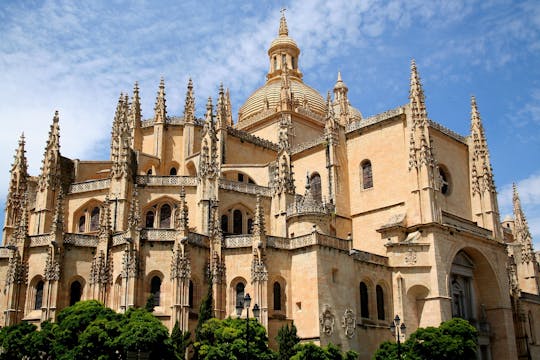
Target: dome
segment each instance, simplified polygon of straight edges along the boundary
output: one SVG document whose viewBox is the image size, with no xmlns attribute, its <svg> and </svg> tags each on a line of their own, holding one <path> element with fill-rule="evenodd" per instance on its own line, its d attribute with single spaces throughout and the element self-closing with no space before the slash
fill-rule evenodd
<svg viewBox="0 0 540 360">
<path fill-rule="evenodd" d="M 263 86 L 254 92 L 246 101 L 239 110 L 239 121 L 246 119 L 268 108 L 274 110 L 280 101 L 281 83 L 278 78 L 276 80 L 268 82 Z M 323 116 L 326 112 L 326 102 L 319 92 L 302 82 L 302 81 L 291 76 L 290 81 L 290 88 L 296 102 L 303 104 L 305 99 L 309 108 L 315 113 Z"/>
</svg>

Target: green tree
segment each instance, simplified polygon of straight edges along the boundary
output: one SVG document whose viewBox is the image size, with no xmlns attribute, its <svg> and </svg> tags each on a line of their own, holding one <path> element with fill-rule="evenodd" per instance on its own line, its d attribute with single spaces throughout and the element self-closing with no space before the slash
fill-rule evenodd
<svg viewBox="0 0 540 360">
<path fill-rule="evenodd" d="M 240 359 L 248 358 L 250 359 L 271 360 L 277 357 L 268 347 L 268 340 L 264 327 L 254 319 L 249 320 L 249 348 L 247 348 L 246 339 L 246 331 L 247 321 L 244 319 L 235 319 L 229 318 L 222 320 L 212 318 L 204 323 L 199 334 L 198 351 L 199 359 L 211 360 Z"/>
<path fill-rule="evenodd" d="M 153 315 L 144 309 L 129 309 L 120 324 L 120 333 L 116 340 L 118 346 L 125 351 L 142 352 L 148 352 L 151 359 L 171 359 L 174 353 L 171 346 L 167 328 Z"/>
<path fill-rule="evenodd" d="M 154 312 L 155 304 L 154 294 L 150 294 L 147 298 L 144 309 L 149 312 L 151 313 Z"/>
<path fill-rule="evenodd" d="M 200 339 L 202 329 L 205 322 L 212 318 L 213 318 L 213 298 L 212 277 L 210 277 L 207 290 L 207 293 L 200 305 L 199 310 L 199 315 L 197 325 L 195 331 L 195 342 L 193 347 L 194 351 L 193 360 L 199 360 L 199 346 L 201 338 Z"/>
<path fill-rule="evenodd" d="M 190 331 L 184 332 L 180 329 L 178 321 L 177 320 L 171 334 L 171 343 L 175 354 L 175 358 L 179 360 L 185 359 L 185 355 L 187 349 L 191 343 L 190 335 L 191 337 Z"/>
<path fill-rule="evenodd" d="M 278 330 L 278 334 L 276 338 L 278 345 L 278 360 L 289 360 L 295 353 L 294 347 L 299 343 L 300 339 L 297 334 L 297 329 L 293 322 L 289 328 L 288 324 L 282 327 Z"/>
<path fill-rule="evenodd" d="M 36 340 L 35 334 L 37 329 L 35 325 L 25 322 L 20 322 L 22 323 L 0 329 L 0 359 L 4 360 L 19 359 L 38 359 L 38 352 L 35 346 Z"/>
<path fill-rule="evenodd" d="M 407 359 L 420 360 L 428 359 L 451 360 L 472 360 L 476 359 L 476 355 L 478 332 L 470 323 L 465 320 L 459 318 L 455 318 L 443 323 L 438 327 L 434 327 L 420 328 L 412 334 L 409 339 L 402 344 L 402 352 Z M 384 342 L 378 349 L 373 358 L 375 360 L 397 359 L 397 344 L 389 342 Z"/>
<path fill-rule="evenodd" d="M 359 354 L 354 351 L 350 350 L 348 352 L 344 353 L 336 346 L 330 343 L 327 347 L 321 347 L 311 342 L 308 343 L 298 344 L 295 347 L 295 354 L 289 359 L 294 360 L 350 360 L 357 359 Z"/>
</svg>

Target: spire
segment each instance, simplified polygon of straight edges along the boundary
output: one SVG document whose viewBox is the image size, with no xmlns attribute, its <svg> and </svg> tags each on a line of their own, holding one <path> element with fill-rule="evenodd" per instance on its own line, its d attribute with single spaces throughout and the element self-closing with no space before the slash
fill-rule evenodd
<svg viewBox="0 0 540 360">
<path fill-rule="evenodd" d="M 262 207 L 261 204 L 261 199 L 260 195 L 257 195 L 256 199 L 255 220 L 254 218 L 253 229 L 253 235 L 257 236 L 264 235 L 266 231 L 265 230 L 264 212 Z"/>
<path fill-rule="evenodd" d="M 141 125 L 142 113 L 140 101 L 139 90 L 138 82 L 135 82 L 133 92 L 132 101 L 130 109 L 130 113 L 131 127 L 132 129 L 139 128 Z"/>
<path fill-rule="evenodd" d="M 186 95 L 185 101 L 184 112 L 184 121 L 187 123 L 194 123 L 195 119 L 195 100 L 193 88 L 193 83 L 191 78 L 189 78 Z"/>
<path fill-rule="evenodd" d="M 57 195 L 56 201 L 56 205 L 52 223 L 51 226 L 51 232 L 54 233 L 57 231 L 64 232 L 64 193 L 61 186 Z"/>
<path fill-rule="evenodd" d="M 217 127 L 220 129 L 226 128 L 228 124 L 227 123 L 227 115 L 226 102 L 224 89 L 222 83 L 220 83 L 216 113 L 216 117 Z"/>
<path fill-rule="evenodd" d="M 470 137 L 472 141 L 472 179 L 473 191 L 478 192 L 482 192 L 486 191 L 494 193 L 496 191 L 495 188 L 486 137 L 485 134 L 482 122 L 478 109 L 475 97 L 471 96 L 471 135 Z"/>
<path fill-rule="evenodd" d="M 99 229 L 98 235 L 100 239 L 108 238 L 112 228 L 111 225 L 111 220 L 110 201 L 108 196 L 106 196 L 102 206 L 100 210 Z"/>
<path fill-rule="evenodd" d="M 138 194 L 138 189 L 137 184 L 135 184 L 133 189 L 132 198 L 129 210 L 128 217 L 128 229 L 132 230 L 136 230 L 139 228 L 140 220 L 140 214 Z"/>
<path fill-rule="evenodd" d="M 337 81 L 334 87 L 334 99 L 335 103 L 339 104 L 339 120 L 342 125 L 348 124 L 349 120 L 349 103 L 347 94 L 348 92 L 348 88 L 342 79 L 341 73 L 342 72 L 338 71 Z"/>
<path fill-rule="evenodd" d="M 535 257 L 533 246 L 532 243 L 532 238 L 525 215 L 522 209 L 518 192 L 516 184 L 514 182 L 513 187 L 513 197 L 514 219 L 515 225 L 514 229 L 515 231 L 514 233 L 516 241 L 521 244 L 522 262 L 530 263 Z"/>
<path fill-rule="evenodd" d="M 325 137 L 329 144 L 333 144 L 337 139 L 337 128 L 335 119 L 334 108 L 331 99 L 330 90 L 327 94 L 326 106 L 325 129 Z"/>
<path fill-rule="evenodd" d="M 18 216 L 22 199 L 27 189 L 27 180 L 28 174 L 27 169 L 28 169 L 26 156 L 25 153 L 25 138 L 23 133 L 20 137 L 17 149 L 14 156 L 14 161 L 10 173 L 10 183 L 7 200 L 6 208 L 6 212 L 9 212 L 7 219 L 8 223 L 5 225 L 12 225 Z"/>
<path fill-rule="evenodd" d="M 182 231 L 187 234 L 189 228 L 188 226 L 189 220 L 188 216 L 189 214 L 186 199 L 185 189 L 182 185 L 180 192 L 180 203 L 176 210 L 175 229 Z"/>
<path fill-rule="evenodd" d="M 164 78 L 162 77 L 160 81 L 159 88 L 157 94 L 156 102 L 154 110 L 155 110 L 154 122 L 157 123 L 165 123 L 167 117 L 166 110 L 165 87 Z"/>
<path fill-rule="evenodd" d="M 45 149 L 44 158 L 42 163 L 41 174 L 38 181 L 38 188 L 42 191 L 47 188 L 56 189 L 59 184 L 60 164 L 60 146 L 59 139 L 60 135 L 59 130 L 59 115 L 58 111 L 55 111 L 52 124 L 50 128 L 48 140 Z"/>
<path fill-rule="evenodd" d="M 414 58 L 411 62 L 410 92 L 409 94 L 411 113 L 411 122 L 410 127 L 411 135 L 410 142 L 411 150 L 410 148 L 409 170 L 413 167 L 424 165 L 428 167 L 435 167 L 435 161 L 433 156 L 431 144 L 428 133 L 428 128 L 429 124 L 427 114 L 425 103 L 425 97 Z"/>
<path fill-rule="evenodd" d="M 291 123 L 290 115 L 284 114 L 283 113 L 279 124 L 278 137 L 279 142 L 278 143 L 279 149 L 282 150 L 286 151 L 290 150 L 289 134 L 289 130 L 292 124 Z"/>
<path fill-rule="evenodd" d="M 288 36 L 288 30 L 287 23 L 286 19 L 285 14 L 286 9 L 282 8 L 284 9 L 281 9 L 281 16 L 278 34 L 280 36 Z"/>
<path fill-rule="evenodd" d="M 18 221 L 17 227 L 14 234 L 15 242 L 23 245 L 28 237 L 28 211 L 27 207 L 28 201 L 28 197 L 27 193 L 25 193 L 22 200 L 21 207 L 21 215 Z"/>
<path fill-rule="evenodd" d="M 129 123 L 129 107 L 127 95 L 121 93 L 118 102 L 113 123 L 113 127 L 111 137 L 111 162 L 112 160 L 111 177 L 118 178 L 124 176 L 128 177 L 131 173 L 130 169 L 131 165 L 131 156 L 132 136 Z"/>
<path fill-rule="evenodd" d="M 230 126 L 234 125 L 233 124 L 232 113 L 232 107 L 231 103 L 229 87 L 228 89 L 227 87 L 225 95 L 226 116 L 227 125 Z"/>
</svg>

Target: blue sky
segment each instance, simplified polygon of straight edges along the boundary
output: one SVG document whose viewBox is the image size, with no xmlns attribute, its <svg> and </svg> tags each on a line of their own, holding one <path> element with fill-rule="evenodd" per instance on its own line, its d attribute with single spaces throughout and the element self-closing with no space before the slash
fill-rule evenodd
<svg viewBox="0 0 540 360">
<path fill-rule="evenodd" d="M 540 251 L 540 46 L 540 1 L 475 0 L 429 1 L 318 0 L 289 3 L 278 2 L 200 1 L 94 1 L 90 2 L 54 1 L 4 1 L 0 5 L 0 117 L 2 121 L 0 165 L 0 198 L 5 199 L 10 166 L 20 133 L 25 132 L 31 174 L 37 175 L 54 110 L 60 110 L 61 149 L 63 156 L 82 159 L 108 159 L 110 129 L 118 96 L 121 91 L 131 91 L 134 82 L 139 80 L 144 117 L 151 117 L 160 76 L 165 78 L 169 114 L 182 114 L 187 78 L 194 79 L 198 113 L 202 115 L 207 96 L 216 97 L 220 81 L 231 90 L 234 114 L 249 94 L 263 83 L 268 66 L 266 50 L 277 33 L 281 6 L 286 7 L 290 35 L 297 41 L 302 52 L 299 62 L 305 82 L 324 94 L 333 87 L 339 69 L 348 87 L 350 102 L 367 116 L 407 103 L 410 60 L 415 57 L 422 78 L 430 118 L 465 136 L 470 130 L 470 95 L 476 95 L 490 147 L 502 216 L 511 212 L 511 184 L 516 181 L 536 245 Z"/>
</svg>

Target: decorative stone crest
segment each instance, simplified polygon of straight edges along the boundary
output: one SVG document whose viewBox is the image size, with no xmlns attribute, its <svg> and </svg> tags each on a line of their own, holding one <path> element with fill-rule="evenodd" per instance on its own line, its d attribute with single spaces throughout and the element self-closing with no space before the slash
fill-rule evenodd
<svg viewBox="0 0 540 360">
<path fill-rule="evenodd" d="M 138 278 L 138 265 L 137 254 L 136 250 L 128 250 L 126 249 L 123 255 L 122 264 L 122 275 L 121 273 L 122 278 Z"/>
<path fill-rule="evenodd" d="M 345 334 L 347 338 L 351 338 L 354 336 L 356 328 L 356 317 L 354 311 L 350 309 L 346 309 L 343 316 L 342 321 L 342 327 L 344 328 Z"/>
<path fill-rule="evenodd" d="M 251 271 L 251 275 L 252 283 L 258 281 L 267 281 L 268 279 L 268 273 L 266 267 L 264 263 L 261 259 L 255 258 L 252 261 Z"/>
<path fill-rule="evenodd" d="M 411 265 L 413 265 L 417 263 L 417 254 L 415 250 L 413 249 L 409 249 L 407 255 L 405 256 L 405 260 L 406 264 Z"/>
<path fill-rule="evenodd" d="M 48 281 L 58 281 L 60 278 L 60 267 L 58 262 L 54 257 L 53 259 L 52 249 L 51 249 L 48 254 L 46 261 L 44 272 L 45 278 Z"/>
<path fill-rule="evenodd" d="M 171 279 L 189 279 L 191 276 L 191 266 L 190 259 L 183 253 L 179 244 L 177 248 L 174 252 L 172 256 L 171 267 Z"/>
<path fill-rule="evenodd" d="M 335 317 L 331 310 L 331 309 L 329 305 L 325 305 L 323 311 L 320 316 L 320 323 L 321 329 L 324 334 L 328 336 L 332 335 L 333 331 L 334 331 Z"/>
</svg>

